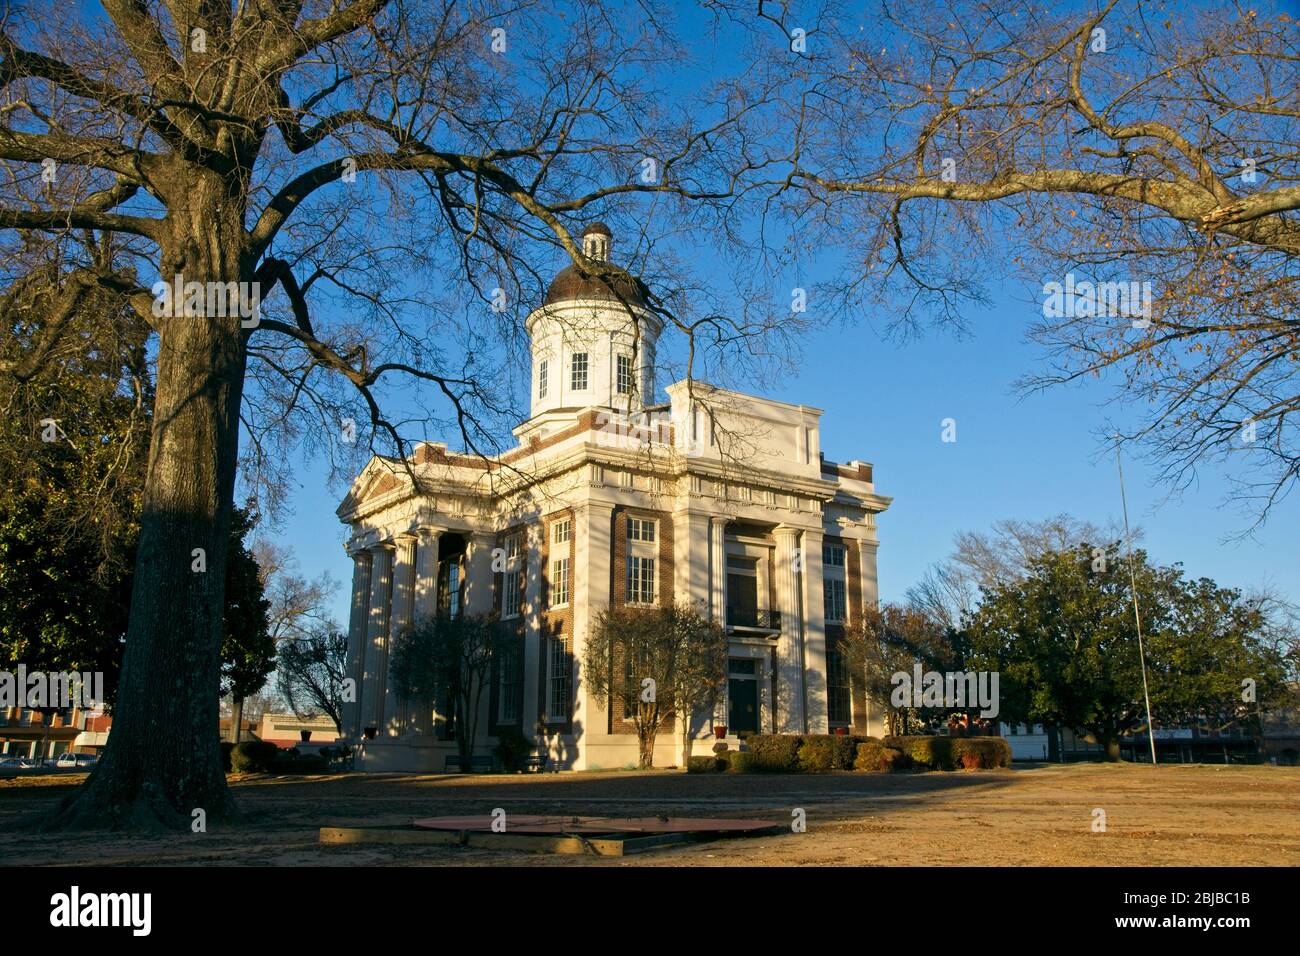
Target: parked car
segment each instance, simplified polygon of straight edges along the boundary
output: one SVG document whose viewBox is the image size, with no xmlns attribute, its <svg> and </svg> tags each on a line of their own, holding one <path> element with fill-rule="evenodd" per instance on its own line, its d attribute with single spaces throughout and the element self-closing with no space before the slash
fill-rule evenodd
<svg viewBox="0 0 1300 956">
<path fill-rule="evenodd" d="M 27 756 L 11 755 L 0 757 L 0 766 L 9 769 L 34 769 L 40 765 L 36 759 Z"/>
<path fill-rule="evenodd" d="M 47 761 L 47 765 L 51 765 L 57 769 L 92 769 L 97 762 L 97 756 L 90 754 L 77 754 L 69 752 L 65 752 L 52 761 Z"/>
</svg>

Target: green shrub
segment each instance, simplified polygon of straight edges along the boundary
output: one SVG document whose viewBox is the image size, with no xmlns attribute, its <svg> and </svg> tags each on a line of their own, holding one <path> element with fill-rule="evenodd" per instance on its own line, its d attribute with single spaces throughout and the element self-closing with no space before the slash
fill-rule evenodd
<svg viewBox="0 0 1300 956">
<path fill-rule="evenodd" d="M 954 766 L 963 769 L 992 769 L 1009 766 L 1011 761 L 1011 749 L 1008 743 L 1000 737 L 973 737 L 971 738 L 952 738 L 950 744 Z"/>
<path fill-rule="evenodd" d="M 753 753 L 746 751 L 729 751 L 726 756 L 726 771 L 736 773 L 752 773 L 757 772 L 761 769 Z"/>
<path fill-rule="evenodd" d="M 230 757 L 231 768 L 232 772 L 243 773 L 266 772 L 268 763 L 277 757 L 278 749 L 273 743 L 257 740 L 241 742 L 233 746 Z"/>
<path fill-rule="evenodd" d="M 533 747 L 532 741 L 525 737 L 521 730 L 517 727 L 502 728 L 498 734 L 498 743 L 494 748 L 494 752 L 502 768 L 508 771 L 521 770 L 527 757 L 531 755 Z"/>
<path fill-rule="evenodd" d="M 951 745 L 953 739 L 945 736 L 903 736 L 901 737 L 886 737 L 883 742 L 885 746 L 900 750 L 908 759 L 910 765 L 922 770 L 950 770 L 955 769 Z"/>
<path fill-rule="evenodd" d="M 801 739 L 795 735 L 751 735 L 745 742 L 748 752 L 753 755 L 753 760 L 756 769 L 768 772 L 794 772 L 798 770 L 797 757 Z"/>
<path fill-rule="evenodd" d="M 857 744 L 853 769 L 858 771 L 881 772 L 890 772 L 904 768 L 906 764 L 906 759 L 901 751 L 891 747 L 886 747 L 877 742 L 867 742 Z"/>
<path fill-rule="evenodd" d="M 692 756 L 688 758 L 687 773 L 712 773 L 727 770 L 727 761 L 716 756 Z"/>
<path fill-rule="evenodd" d="M 799 738 L 799 744 L 796 754 L 796 769 L 802 772 L 821 773 L 828 772 L 834 769 L 834 738 L 830 735 L 807 735 Z"/>
</svg>

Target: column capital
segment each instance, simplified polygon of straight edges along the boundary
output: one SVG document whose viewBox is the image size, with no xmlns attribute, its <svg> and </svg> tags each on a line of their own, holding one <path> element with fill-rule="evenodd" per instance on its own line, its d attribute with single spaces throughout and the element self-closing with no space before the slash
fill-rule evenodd
<svg viewBox="0 0 1300 956">
<path fill-rule="evenodd" d="M 373 543 L 368 550 L 374 553 L 386 550 L 390 552 L 396 550 L 396 546 L 395 541 L 391 538 L 389 538 Z"/>
<path fill-rule="evenodd" d="M 787 541 L 792 540 L 804 530 L 796 526 L 784 524 L 780 524 L 774 530 L 774 535 L 779 538 Z"/>
<path fill-rule="evenodd" d="M 422 540 L 439 538 L 444 532 L 444 528 L 421 523 L 415 529 L 413 533 Z"/>
</svg>

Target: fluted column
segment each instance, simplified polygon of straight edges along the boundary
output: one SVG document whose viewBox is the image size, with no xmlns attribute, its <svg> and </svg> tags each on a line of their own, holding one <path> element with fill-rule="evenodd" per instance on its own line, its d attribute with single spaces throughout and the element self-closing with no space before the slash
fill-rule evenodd
<svg viewBox="0 0 1300 956">
<path fill-rule="evenodd" d="M 803 590 L 804 658 L 803 662 L 805 711 L 807 732 L 823 735 L 829 731 L 827 668 L 827 650 L 825 628 L 823 551 L 824 531 L 804 531 L 803 538 Z"/>
<path fill-rule="evenodd" d="M 775 560 L 776 597 L 781 617 L 781 627 L 777 650 L 776 697 L 775 705 L 776 731 L 780 733 L 800 733 L 804 731 L 804 678 L 802 666 L 801 613 L 801 598 L 797 567 L 800 558 L 798 529 L 782 526 L 776 529 L 775 534 L 777 544 Z"/>
<path fill-rule="evenodd" d="M 468 551 L 465 562 L 466 583 L 465 602 L 465 612 L 473 614 L 488 614 L 492 609 L 492 589 L 494 577 L 491 565 L 492 551 L 496 544 L 496 536 L 494 532 L 473 532 L 468 537 Z"/>
<path fill-rule="evenodd" d="M 725 538 L 726 518 L 712 517 L 710 521 L 710 602 L 712 618 L 722 626 L 726 627 L 727 573 Z"/>
<path fill-rule="evenodd" d="M 388 736 L 400 736 L 405 725 L 406 700 L 398 700 L 396 692 L 390 689 L 389 669 L 394 641 L 412 625 L 415 582 L 415 560 L 417 539 L 413 534 L 398 535 L 394 559 L 391 618 L 388 636 L 384 643 L 384 656 L 380 676 L 383 700 L 383 732 Z"/>
<path fill-rule="evenodd" d="M 413 608 L 413 624 L 438 614 L 438 597 L 437 586 L 441 530 L 420 527 L 416 549 Z M 409 708 L 407 715 L 407 727 L 409 732 L 419 735 L 428 735 L 433 733 L 434 722 L 431 702 L 423 702 Z"/>
<path fill-rule="evenodd" d="M 873 541 L 858 540 L 861 590 L 864 610 L 876 609 L 878 602 L 877 555 L 878 543 Z"/>
<path fill-rule="evenodd" d="M 353 681 L 352 700 L 343 704 L 343 735 L 355 739 L 360 737 L 359 706 L 363 687 L 364 661 L 370 602 L 370 584 L 372 564 L 372 556 L 368 550 L 357 550 L 351 554 L 354 563 L 346 667 L 346 677 Z"/>
<path fill-rule="evenodd" d="M 543 525 L 534 522 L 525 529 L 525 553 L 527 557 L 524 607 L 525 633 L 523 662 L 525 679 L 522 706 L 523 724 L 526 735 L 530 735 L 529 729 L 535 718 L 541 711 L 539 680 L 540 656 L 540 619 L 542 587 L 542 577 L 550 571 L 544 566 Z"/>
<path fill-rule="evenodd" d="M 361 729 L 370 726 L 381 727 L 383 714 L 382 685 L 382 669 L 385 664 L 385 646 L 389 629 L 393 555 L 393 544 L 385 543 L 372 548 L 372 567 L 363 688 L 360 698 Z"/>
</svg>

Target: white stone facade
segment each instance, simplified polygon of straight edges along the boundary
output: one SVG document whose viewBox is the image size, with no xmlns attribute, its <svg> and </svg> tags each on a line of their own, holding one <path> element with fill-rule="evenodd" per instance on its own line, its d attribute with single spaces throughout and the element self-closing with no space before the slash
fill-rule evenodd
<svg viewBox="0 0 1300 956">
<path fill-rule="evenodd" d="M 683 381 L 667 386 L 668 403 L 655 406 L 654 354 L 661 323 L 633 297 L 571 278 L 527 319 L 533 346 L 532 416 L 515 431 L 520 447 L 492 461 L 448 452 L 442 444 L 419 445 L 408 462 L 374 458 L 358 477 L 338 513 L 351 530 L 347 548 L 354 561 L 348 666 L 360 693 L 346 713 L 345 735 L 359 741 L 359 767 L 370 770 L 442 771 L 457 748 L 444 714 L 400 699 L 386 687 L 391 638 L 428 614 L 500 612 L 518 632 L 517 654 L 497 666 L 480 718 L 476 754 L 490 755 L 498 733 L 515 726 L 560 768 L 593 769 L 635 765 L 638 743 L 617 702 L 602 708 L 582 680 L 583 641 L 597 613 L 612 602 L 695 602 L 728 628 L 729 678 L 714 714 L 692 715 L 694 752 L 707 753 L 721 724 L 734 748 L 738 731 L 826 733 L 838 725 L 879 733 L 863 697 L 850 687 L 832 649 L 840 627 L 876 604 L 877 516 L 891 501 L 876 494 L 870 464 L 833 465 L 820 455 L 819 410 Z M 655 764 L 663 767 L 681 762 L 680 730 L 666 728 L 657 739 Z M 597 228 L 583 238 L 590 256 L 606 259 L 609 234 Z"/>
</svg>

